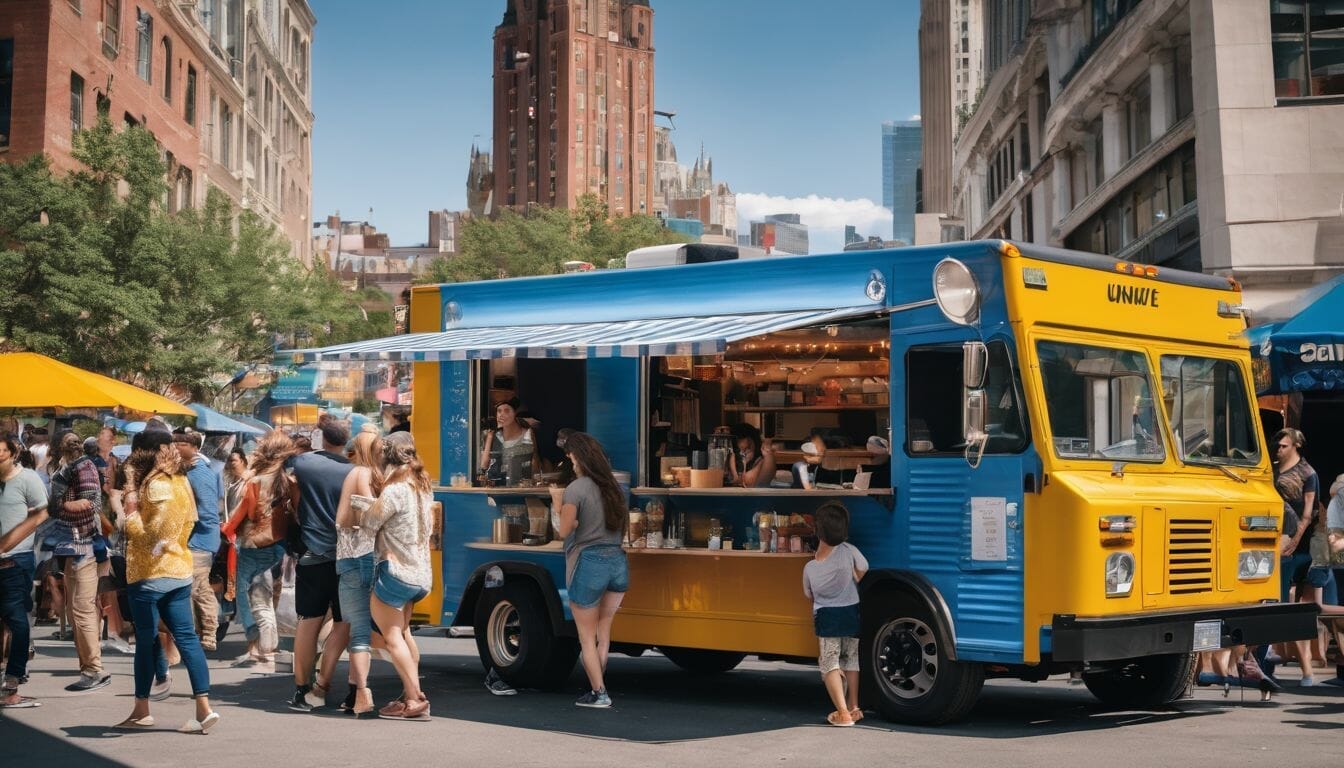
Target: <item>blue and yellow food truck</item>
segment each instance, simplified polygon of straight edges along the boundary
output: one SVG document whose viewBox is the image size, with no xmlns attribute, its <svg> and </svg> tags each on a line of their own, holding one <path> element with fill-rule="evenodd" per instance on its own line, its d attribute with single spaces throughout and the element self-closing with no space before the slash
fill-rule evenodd
<svg viewBox="0 0 1344 768">
<path fill-rule="evenodd" d="M 599 438 L 617 470 L 628 472 L 634 536 L 629 537 L 630 588 L 613 629 L 614 648 L 636 654 L 653 648 L 690 671 L 726 672 L 748 655 L 785 660 L 814 659 L 818 648 L 801 582 L 811 515 L 822 503 L 841 502 L 851 515 L 851 538 L 872 564 L 861 585 L 863 693 L 869 704 L 893 720 L 938 724 L 967 714 L 987 677 L 1040 680 L 1053 673 L 1076 672 L 1100 700 L 1123 705 L 1155 705 L 1179 697 L 1191 680 L 1193 651 L 1310 637 L 1315 629 L 1314 607 L 1278 603 L 1280 507 L 1254 401 L 1236 282 L 1053 248 L 989 241 L 799 257 L 741 259 L 691 246 L 632 256 L 631 265 L 663 260 L 669 265 L 414 288 L 409 334 L 307 352 L 308 359 L 405 361 L 414 366 L 412 429 L 443 508 L 439 588 L 418 607 L 427 622 L 473 629 L 481 658 L 515 686 L 554 686 L 571 674 L 578 648 L 566 601 L 563 552 L 548 537 L 544 510 L 552 475 L 490 477 L 479 463 L 496 402 L 517 397 L 531 422 L 542 463 L 560 458 L 553 441 L 561 427 L 583 430 Z M 760 487 L 722 487 L 714 469 L 746 424 L 764 436 L 780 471 Z"/>
</svg>

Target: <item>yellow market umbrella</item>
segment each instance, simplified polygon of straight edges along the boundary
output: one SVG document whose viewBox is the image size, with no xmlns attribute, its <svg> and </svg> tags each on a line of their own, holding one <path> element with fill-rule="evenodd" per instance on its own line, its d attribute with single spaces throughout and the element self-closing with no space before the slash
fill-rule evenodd
<svg viewBox="0 0 1344 768">
<path fill-rule="evenodd" d="M 65 408 L 105 408 L 120 407 L 137 412 L 193 416 L 194 412 L 185 405 L 132 385 L 68 365 L 41 354 L 25 353 L 0 354 L 0 408 L 24 409 Z"/>
</svg>

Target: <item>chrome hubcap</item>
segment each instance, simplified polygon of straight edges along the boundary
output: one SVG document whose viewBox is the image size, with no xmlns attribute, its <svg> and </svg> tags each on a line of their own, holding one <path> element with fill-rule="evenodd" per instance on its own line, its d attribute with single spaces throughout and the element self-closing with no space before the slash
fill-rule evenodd
<svg viewBox="0 0 1344 768">
<path fill-rule="evenodd" d="M 939 662 L 936 636 L 926 624 L 914 618 L 897 618 L 882 626 L 876 635 L 873 647 L 874 665 L 879 683 L 889 696 L 902 699 L 915 699 L 930 693 L 936 681 Z"/>
<path fill-rule="evenodd" d="M 493 661 L 497 667 L 509 667 L 516 661 L 520 652 L 521 638 L 521 627 L 517 608 L 510 602 L 506 600 L 497 604 L 491 612 L 487 627 L 488 646 Z"/>
</svg>

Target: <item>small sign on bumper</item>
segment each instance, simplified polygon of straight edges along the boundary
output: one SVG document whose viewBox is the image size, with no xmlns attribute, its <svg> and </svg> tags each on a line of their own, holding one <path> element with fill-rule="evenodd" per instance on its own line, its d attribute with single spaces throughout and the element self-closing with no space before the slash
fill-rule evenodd
<svg viewBox="0 0 1344 768">
<path fill-rule="evenodd" d="M 1222 620 L 1207 620 L 1194 623 L 1192 650 L 1196 652 L 1203 651 L 1217 650 L 1221 648 L 1222 626 Z"/>
</svg>

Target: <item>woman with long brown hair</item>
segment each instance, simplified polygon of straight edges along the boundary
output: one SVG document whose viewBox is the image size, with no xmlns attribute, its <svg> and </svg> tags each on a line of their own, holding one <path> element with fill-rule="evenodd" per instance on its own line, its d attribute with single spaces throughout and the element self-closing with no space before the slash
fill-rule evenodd
<svg viewBox="0 0 1344 768">
<path fill-rule="evenodd" d="M 249 668 L 256 674 L 274 673 L 274 654 L 278 645 L 278 629 L 274 609 L 271 570 L 284 557 L 282 542 L 290 514 L 291 496 L 290 481 L 283 470 L 284 462 L 296 453 L 290 438 L 277 429 L 264 436 L 259 442 L 251 457 L 251 474 L 243 487 L 241 499 L 220 532 L 233 544 L 229 567 L 236 603 L 237 619 L 242 622 L 249 644 L 249 653 L 234 665 Z"/>
<path fill-rule="evenodd" d="M 156 674 L 155 637 L 160 618 L 167 625 L 182 655 L 190 679 L 196 715 L 178 730 L 185 733 L 205 733 L 220 720 L 209 704 L 210 679 L 205 655 L 195 628 L 191 599 L 194 566 L 188 543 L 197 516 L 193 494 L 183 470 L 181 456 L 168 433 L 154 430 L 141 433 L 137 440 L 142 451 L 133 454 L 130 464 L 137 481 L 138 506 L 127 515 L 125 525 L 128 592 L 135 622 L 137 639 L 134 667 L 135 697 L 132 714 L 119 725 L 126 728 L 148 728 L 155 724 L 149 710 L 151 688 Z"/>
<path fill-rule="evenodd" d="M 375 503 L 384 486 L 382 438 L 376 433 L 363 432 L 355 437 L 350 455 L 354 468 L 346 476 L 336 514 L 337 536 L 337 554 L 336 571 L 339 578 L 339 596 L 342 618 L 350 623 L 348 695 L 341 708 L 358 717 L 373 710 L 373 698 L 367 683 L 371 657 L 373 628 L 370 616 L 370 596 L 372 591 L 375 563 L 375 537 L 372 531 L 361 526 L 363 516 Z"/>
<path fill-rule="evenodd" d="M 577 477 L 567 488 L 551 488 L 552 512 L 558 516 L 557 534 L 563 538 L 566 561 L 566 580 L 571 610 L 579 635 L 582 661 L 591 689 L 576 700 L 577 707 L 607 708 L 612 705 L 604 683 L 613 620 L 628 587 L 628 566 L 622 544 L 627 518 L 626 493 L 615 480 L 609 460 L 598 441 L 587 433 L 577 432 L 568 437 L 565 446 L 566 456 L 571 459 Z"/>
<path fill-rule="evenodd" d="M 403 684 L 403 696 L 380 709 L 379 716 L 386 719 L 409 720 L 429 720 L 430 706 L 419 685 L 418 660 L 408 640 L 408 629 L 414 603 L 429 593 L 433 580 L 429 543 L 433 528 L 432 512 L 433 504 L 430 480 L 417 453 L 410 432 L 395 432 L 384 437 L 385 484 L 377 502 L 362 517 L 361 526 L 375 537 L 376 566 L 370 607 L 373 621 L 382 633 L 387 652 Z"/>
</svg>

